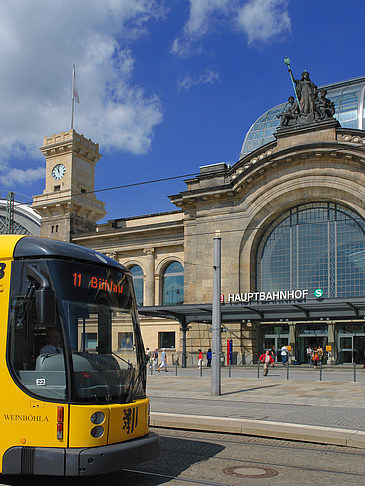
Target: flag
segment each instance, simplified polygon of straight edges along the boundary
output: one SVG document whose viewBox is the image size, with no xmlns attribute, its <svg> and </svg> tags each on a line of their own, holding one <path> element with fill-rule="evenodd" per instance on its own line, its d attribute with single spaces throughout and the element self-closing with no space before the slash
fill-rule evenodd
<svg viewBox="0 0 365 486">
<path fill-rule="evenodd" d="M 75 65 L 73 65 L 73 93 L 72 97 L 73 99 L 76 103 L 80 103 L 79 95 L 78 92 L 76 82 L 76 74 Z"/>
</svg>

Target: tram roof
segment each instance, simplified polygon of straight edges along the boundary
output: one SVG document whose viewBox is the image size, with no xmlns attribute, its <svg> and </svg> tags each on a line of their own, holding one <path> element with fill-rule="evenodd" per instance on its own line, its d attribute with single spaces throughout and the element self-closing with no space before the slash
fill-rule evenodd
<svg viewBox="0 0 365 486">
<path fill-rule="evenodd" d="M 66 258 L 90 262 L 91 263 L 104 264 L 127 271 L 127 269 L 114 260 L 103 254 L 82 246 L 67 242 L 37 237 L 25 236 L 20 238 L 15 247 L 14 252 L 14 258 L 25 258 L 23 257 L 33 258 L 37 257 L 40 258 L 47 257 Z"/>
<path fill-rule="evenodd" d="M 314 299 L 309 299 L 305 301 L 292 303 L 282 302 L 265 302 L 245 304 L 244 303 L 234 304 L 221 303 L 221 322 L 224 323 L 252 320 L 264 322 L 315 321 L 340 320 L 365 319 L 365 297 L 360 298 Z M 208 323 L 212 324 L 212 304 L 180 304 L 182 305 L 160 306 L 142 306 L 138 308 L 139 314 L 151 317 L 157 317 L 169 319 L 174 319 L 180 322 L 183 327 L 192 322 Z"/>
</svg>

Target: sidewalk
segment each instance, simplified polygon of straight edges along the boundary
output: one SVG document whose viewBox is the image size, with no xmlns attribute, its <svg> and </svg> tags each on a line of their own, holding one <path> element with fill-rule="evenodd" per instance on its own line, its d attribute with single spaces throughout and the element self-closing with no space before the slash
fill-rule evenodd
<svg viewBox="0 0 365 486">
<path fill-rule="evenodd" d="M 319 381 L 318 373 L 310 369 L 291 374 L 292 379 L 286 380 L 285 370 L 275 368 L 270 370 L 269 376 L 258 379 L 253 370 L 233 370 L 231 379 L 226 369 L 222 371 L 222 396 L 211 396 L 210 370 L 203 369 L 203 377 L 199 377 L 198 370 L 189 368 L 185 370 L 178 369 L 179 376 L 175 376 L 174 368 L 168 373 L 161 372 L 147 378 L 147 389 L 151 404 L 151 425 L 155 426 L 224 432 L 351 446 L 365 449 L 365 371 L 358 372 L 356 384 L 351 381 L 351 370 L 336 371 L 335 381 L 331 370 L 326 370 L 323 375 L 328 381 Z"/>
</svg>

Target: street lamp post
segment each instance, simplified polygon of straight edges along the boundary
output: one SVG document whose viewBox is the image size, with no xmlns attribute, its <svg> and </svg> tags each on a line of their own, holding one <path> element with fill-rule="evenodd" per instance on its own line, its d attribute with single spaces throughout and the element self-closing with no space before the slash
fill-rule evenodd
<svg viewBox="0 0 365 486">
<path fill-rule="evenodd" d="M 214 237 L 213 242 L 213 291 L 212 314 L 212 364 L 211 387 L 211 396 L 217 396 L 221 395 L 221 370 L 220 365 L 221 343 L 221 337 L 220 333 L 221 323 L 221 237 Z"/>
</svg>

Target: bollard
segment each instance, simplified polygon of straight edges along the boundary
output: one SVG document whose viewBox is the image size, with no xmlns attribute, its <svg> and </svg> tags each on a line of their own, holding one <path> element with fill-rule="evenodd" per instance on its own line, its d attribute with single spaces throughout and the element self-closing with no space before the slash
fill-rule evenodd
<svg viewBox="0 0 365 486">
<path fill-rule="evenodd" d="M 228 376 L 231 377 L 231 362 L 229 365 L 229 372 Z"/>
<path fill-rule="evenodd" d="M 257 378 L 260 378 L 260 361 L 258 361 L 257 364 Z"/>
<path fill-rule="evenodd" d="M 178 364 L 177 366 L 177 360 L 175 363 L 175 376 L 177 376 L 177 368 Z"/>
<path fill-rule="evenodd" d="M 202 377 L 202 363 L 201 361 L 199 368 L 199 376 Z"/>
<path fill-rule="evenodd" d="M 354 361 L 353 366 L 354 380 L 353 380 L 356 384 L 356 364 Z"/>
<path fill-rule="evenodd" d="M 286 363 L 287 365 L 287 378 L 285 379 L 289 380 L 289 358 Z"/>
<path fill-rule="evenodd" d="M 319 380 L 322 381 L 322 361 L 320 361 Z"/>
</svg>

